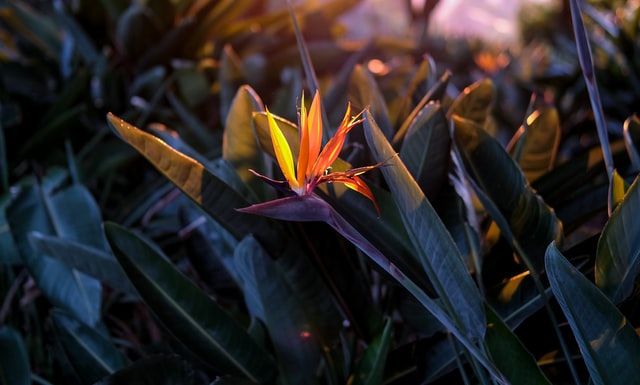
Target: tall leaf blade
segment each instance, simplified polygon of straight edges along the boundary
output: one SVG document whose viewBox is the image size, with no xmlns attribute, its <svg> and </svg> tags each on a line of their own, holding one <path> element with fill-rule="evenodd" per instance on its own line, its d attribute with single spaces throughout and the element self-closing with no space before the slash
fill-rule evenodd
<svg viewBox="0 0 640 385">
<path fill-rule="evenodd" d="M 635 114 L 624 121 L 623 128 L 623 135 L 625 144 L 633 169 L 636 171 L 640 170 L 640 118 Z"/>
<path fill-rule="evenodd" d="M 127 361 L 120 351 L 116 349 L 111 340 L 98 332 L 97 330 L 86 325 L 80 322 L 74 318 L 59 310 L 52 311 L 52 318 L 56 333 L 78 376 L 87 383 L 92 383 L 103 377 L 113 373 L 126 365 Z"/>
<path fill-rule="evenodd" d="M 615 304 L 624 300 L 631 294 L 636 278 L 640 272 L 640 218 L 638 214 L 640 207 L 640 177 L 636 177 L 623 199 L 612 213 L 604 227 L 598 242 L 595 270 L 595 283 Z"/>
<path fill-rule="evenodd" d="M 366 110 L 364 123 L 366 138 L 376 160 L 381 161 L 388 160 L 382 170 L 396 202 L 400 209 L 405 227 L 421 262 L 424 270 L 450 315 L 468 335 L 478 339 L 483 339 L 486 327 L 486 321 L 481 298 L 477 288 L 466 269 L 459 251 L 453 240 L 438 216 L 401 160 L 397 157 L 391 145 L 384 137 L 370 113 Z"/>
<path fill-rule="evenodd" d="M 273 360 L 246 332 L 239 324 L 186 277 L 173 267 L 170 262 L 153 247 L 131 232 L 113 223 L 106 223 L 105 228 L 107 238 L 118 260 L 142 298 L 165 326 L 183 344 L 205 362 L 224 373 L 241 375 L 255 382 L 265 383 L 273 379 L 275 372 Z"/>
<path fill-rule="evenodd" d="M 486 310 L 488 322 L 487 334 L 485 340 L 488 349 L 495 363 L 508 380 L 513 384 L 524 385 L 550 385 L 549 381 L 542 372 L 535 359 L 518 338 L 507 326 L 503 321 L 491 308 L 487 307 Z"/>
<path fill-rule="evenodd" d="M 156 137 L 144 132 L 111 114 L 107 117 L 111 126 L 122 138 L 126 142 L 137 150 L 144 156 L 161 172 L 188 196 L 193 200 L 237 238 L 240 239 L 251 232 L 267 245 L 277 245 L 278 239 L 276 231 L 273 224 L 263 218 L 251 218 L 239 215 L 235 209 L 248 206 L 249 202 L 236 191 L 229 187 L 222 179 L 205 169 L 203 165 L 188 157 L 176 151 Z"/>
<path fill-rule="evenodd" d="M 383 383 L 383 377 L 386 359 L 390 349 L 392 333 L 392 321 L 388 319 L 381 334 L 374 339 L 369 345 L 353 375 L 348 383 L 351 385 L 378 385 Z"/>
<path fill-rule="evenodd" d="M 387 138 L 391 138 L 393 134 L 393 128 L 385 100 L 374 78 L 367 68 L 361 65 L 356 65 L 352 72 L 349 84 L 349 100 L 353 105 L 355 110 L 359 111 L 369 107 L 369 109 Z"/>
<path fill-rule="evenodd" d="M 110 375 L 95 383 L 94 385 L 145 385 L 149 384 L 160 385 L 198 385 L 203 382 L 197 381 L 193 368 L 189 363 L 174 355 L 157 355 L 143 358 L 128 366 Z"/>
<path fill-rule="evenodd" d="M 400 157 L 428 199 L 433 200 L 446 180 L 449 167 L 451 141 L 446 116 L 438 103 L 429 103 L 420 113 L 411 124 L 404 139 L 400 152 Z"/>
<path fill-rule="evenodd" d="M 313 274 L 309 274 L 312 270 L 305 268 L 304 259 L 299 256 L 284 255 L 274 262 L 254 238 L 250 236 L 240 242 L 234 255 L 236 266 L 242 280 L 247 305 L 252 315 L 263 321 L 269 333 L 281 367 L 280 375 L 286 377 L 288 384 L 316 383 L 316 369 L 321 361 L 323 346 L 330 346 L 337 341 L 337 332 L 340 328 L 339 318 L 328 293 Z M 286 266 L 283 260 L 295 258 L 292 265 Z"/>
<path fill-rule="evenodd" d="M 541 267 L 546 245 L 553 241 L 561 242 L 563 238 L 562 224 L 553 211 L 533 190 L 525 180 L 523 173 L 499 143 L 479 126 L 468 120 L 453 115 L 454 129 L 454 140 L 463 162 L 464 168 L 475 183 L 493 204 L 485 208 L 498 224 L 503 226 L 508 225 L 513 235 L 520 243 L 534 266 Z M 505 218 L 508 224 L 500 224 L 499 217 Z M 492 214 L 494 208 L 499 211 Z M 503 228 L 503 233 L 508 234 Z"/>
<path fill-rule="evenodd" d="M 560 306 L 566 317 L 576 339 L 593 383 L 597 385 L 619 385 L 635 383 L 640 376 L 640 367 L 637 363 L 640 352 L 640 338 L 632 326 L 609 299 L 580 272 L 567 261 L 553 243 L 547 249 L 545 262 L 552 290 Z"/>
</svg>

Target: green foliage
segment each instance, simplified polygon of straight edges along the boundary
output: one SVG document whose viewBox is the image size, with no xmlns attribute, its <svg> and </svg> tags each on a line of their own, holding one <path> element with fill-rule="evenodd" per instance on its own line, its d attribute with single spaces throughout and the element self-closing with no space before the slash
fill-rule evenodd
<svg viewBox="0 0 640 385">
<path fill-rule="evenodd" d="M 574 31 L 561 25 L 523 32 L 523 45 L 506 52 L 471 41 L 443 41 L 416 33 L 424 19 L 417 17 L 406 40 L 375 36 L 367 43 L 345 40 L 341 16 L 360 2 L 336 0 L 269 7 L 252 1 L 4 1 L 0 0 L 0 346 L 0 384 L 403 384 L 510 384 L 631 383 L 638 377 L 640 274 L 638 209 L 640 49 L 639 12 L 620 2 L 616 11 L 602 2 L 568 2 L 564 12 L 550 11 L 557 18 L 573 16 Z M 339 183 L 321 183 L 312 195 L 290 196 L 277 163 L 265 108 L 272 112 L 296 159 L 301 151 L 299 122 L 301 92 L 308 103 L 317 89 L 322 96 L 323 145 L 335 133 L 349 101 L 360 120 L 326 174 L 340 175 L 355 168 L 377 202 L 379 216 L 370 200 Z M 274 180 L 265 184 L 253 171 Z"/>
</svg>

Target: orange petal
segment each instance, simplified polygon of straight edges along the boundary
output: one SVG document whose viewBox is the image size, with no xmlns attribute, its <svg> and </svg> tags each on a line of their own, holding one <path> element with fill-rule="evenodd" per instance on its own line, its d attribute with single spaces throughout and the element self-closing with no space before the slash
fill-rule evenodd
<svg viewBox="0 0 640 385">
<path fill-rule="evenodd" d="M 314 164 L 320 153 L 322 142 L 323 124 L 322 120 L 321 99 L 319 92 L 316 90 L 309 112 L 307 123 L 307 129 L 309 141 L 308 144 L 309 151 L 308 152 L 308 162 L 305 167 L 305 172 L 307 177 L 311 177 L 313 170 Z"/>
<path fill-rule="evenodd" d="M 349 120 L 350 111 L 351 109 L 349 104 L 346 113 L 340 126 L 332 138 L 330 138 L 315 162 L 312 172 L 312 175 L 322 175 L 327 168 L 337 159 L 342 149 L 348 133 L 359 121 L 353 119 Z"/>
<path fill-rule="evenodd" d="M 356 176 L 350 177 L 343 176 L 339 175 L 333 176 L 338 173 L 333 173 L 321 179 L 326 182 L 341 183 L 347 187 L 363 195 L 369 199 L 373 204 L 376 210 L 378 216 L 380 216 L 380 211 L 374 196 L 372 192 L 366 183 L 360 178 Z"/>
<path fill-rule="evenodd" d="M 272 114 L 267 110 L 268 123 L 273 146 L 277 161 L 282 171 L 284 176 L 293 190 L 299 187 L 295 175 L 292 153 L 289 145 L 284 135 L 277 124 Z"/>
<path fill-rule="evenodd" d="M 297 167 L 297 182 L 299 186 L 304 185 L 307 168 L 309 163 L 312 163 L 316 157 L 310 158 L 309 151 L 309 135 L 307 113 L 304 98 L 304 91 L 302 94 L 300 108 L 299 134 L 300 138 L 300 143 Z"/>
</svg>

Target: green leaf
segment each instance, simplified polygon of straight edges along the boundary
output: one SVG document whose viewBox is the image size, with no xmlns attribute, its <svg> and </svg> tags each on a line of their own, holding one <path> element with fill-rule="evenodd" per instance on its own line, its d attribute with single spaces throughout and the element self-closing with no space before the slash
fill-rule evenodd
<svg viewBox="0 0 640 385">
<path fill-rule="evenodd" d="M 226 160 L 231 163 L 242 180 L 248 183 L 254 183 L 258 182 L 254 176 L 248 170 L 253 169 L 259 172 L 264 172 L 264 156 L 256 139 L 253 127 L 253 113 L 259 111 L 264 111 L 264 107 L 260 98 L 250 86 L 243 86 L 237 92 L 233 100 L 226 119 L 223 137 L 222 153 L 222 157 Z M 258 191 L 262 190 L 258 186 L 254 186 L 254 191 Z"/>
<path fill-rule="evenodd" d="M 390 347 L 392 334 L 392 321 L 387 319 L 382 333 L 373 340 L 369 345 L 352 376 L 348 382 L 351 385 L 377 385 L 382 384 L 385 364 Z"/>
<path fill-rule="evenodd" d="M 93 326 L 100 321 L 101 289 L 100 282 L 77 271 L 65 264 L 35 250 L 29 242 L 29 234 L 34 231 L 57 236 L 72 240 L 82 240 L 96 247 L 106 247 L 101 232 L 94 230 L 102 228 L 96 203 L 82 186 L 73 186 L 50 196 L 38 185 L 22 188 L 22 190 L 7 209 L 7 218 L 17 245 L 26 266 L 41 290 L 54 305 L 66 310 L 87 324 Z"/>
<path fill-rule="evenodd" d="M 423 110 L 426 105 L 430 102 L 439 100 L 443 95 L 446 90 L 451 75 L 450 71 L 446 71 L 421 99 L 411 112 L 394 135 L 392 143 L 396 145 L 404 138 L 409 127 Z"/>
<path fill-rule="evenodd" d="M 439 104 L 430 102 L 420 113 L 410 125 L 400 150 L 400 158 L 423 191 L 427 198 L 431 201 L 435 198 L 443 185 L 447 180 L 447 175 L 449 168 L 451 142 L 447 120 L 443 111 Z"/>
<path fill-rule="evenodd" d="M 383 161 L 389 159 L 381 169 L 401 212 L 405 228 L 426 274 L 449 315 L 455 320 L 458 327 L 474 338 L 483 339 L 486 327 L 486 323 L 482 301 L 478 289 L 467 271 L 456 245 L 438 216 L 401 160 L 397 157 L 390 143 L 383 137 L 370 113 L 366 110 L 364 123 L 367 140 L 376 161 Z"/>
<path fill-rule="evenodd" d="M 0 350 L 0 383 L 8 385 L 27 385 L 31 384 L 29 358 L 21 335 L 14 329 L 8 326 L 3 326 L 0 330 L 0 346 L 3 346 Z"/>
<path fill-rule="evenodd" d="M 640 177 L 636 177 L 622 200 L 613 212 L 602 230 L 597 249 L 595 271 L 595 282 L 613 302 L 619 303 L 631 295 L 636 278 L 640 272 L 640 218 L 637 214 L 640 209 Z"/>
<path fill-rule="evenodd" d="M 37 232 L 32 232 L 29 236 L 29 240 L 34 249 L 41 253 L 61 261 L 74 269 L 97 279 L 115 289 L 120 290 L 133 296 L 137 296 L 137 292 L 128 280 L 124 272 L 113 255 L 103 250 L 61 237 L 48 235 Z"/>
<path fill-rule="evenodd" d="M 0 264 L 12 265 L 19 264 L 22 262 L 17 246 L 12 235 L 12 233 L 6 214 L 6 209 L 11 202 L 9 193 L 0 194 L 0 250 L 3 250 L 0 254 Z"/>
<path fill-rule="evenodd" d="M 517 146 L 520 150 L 518 156 L 515 157 L 528 182 L 532 182 L 548 172 L 553 168 L 561 138 L 561 129 L 557 110 L 553 108 L 545 108 L 535 111 L 527 117 L 526 122 L 516 133 L 507 147 L 512 150 Z"/>
<path fill-rule="evenodd" d="M 368 108 L 376 120 L 379 124 L 379 126 L 387 138 L 393 137 L 393 129 L 386 103 L 384 98 L 373 76 L 366 67 L 360 65 L 356 65 L 352 72 L 349 84 L 349 100 L 353 105 L 355 110 L 359 111 Z"/>
<path fill-rule="evenodd" d="M 124 228 L 112 223 L 106 223 L 105 228 L 107 238 L 119 262 L 145 302 L 169 331 L 185 346 L 205 362 L 223 373 L 242 375 L 256 382 L 264 383 L 273 379 L 275 372 L 273 360 L 226 312 L 173 266 L 165 257 L 157 252 L 155 248 Z"/>
<path fill-rule="evenodd" d="M 273 223 L 263 218 L 253 218 L 239 214 L 235 209 L 248 206 L 249 202 L 240 194 L 226 184 L 223 180 L 196 161 L 176 151 L 156 137 L 144 132 L 109 113 L 108 119 L 111 126 L 121 137 L 125 141 L 137 150 L 144 156 L 161 172 L 188 196 L 239 240 L 251 232 L 259 238 L 262 243 L 270 247 L 278 247 L 279 241 L 276 228 Z"/>
<path fill-rule="evenodd" d="M 636 382 L 640 375 L 640 367 L 637 363 L 640 352 L 640 338 L 633 327 L 610 300 L 579 271 L 569 263 L 552 243 L 547 250 L 545 262 L 552 290 L 562 310 L 566 317 L 576 339 L 593 383 L 597 385 L 624 385 Z"/>
<path fill-rule="evenodd" d="M 61 31 L 53 20 L 46 15 L 40 13 L 25 2 L 8 1 L 3 3 L 4 10 L 0 16 L 0 20 L 12 30 L 20 36 L 32 44 L 54 61 L 58 61 L 62 47 L 62 35 Z"/>
<path fill-rule="evenodd" d="M 123 354 L 114 346 L 112 340 L 95 329 L 82 323 L 60 310 L 54 310 L 51 315 L 56 334 L 71 364 L 81 380 L 85 383 L 92 383 L 103 377 L 113 373 L 126 365 L 127 361 Z"/>
<path fill-rule="evenodd" d="M 287 378 L 287 383 L 296 384 L 310 384 L 316 382 L 316 369 L 321 361 L 323 347 L 331 346 L 337 341 L 340 328 L 339 317 L 327 288 L 319 280 L 304 258 L 289 250 L 276 261 L 272 260 L 253 237 L 249 236 L 239 243 L 234 254 L 237 269 L 242 281 L 246 304 L 252 316 L 261 319 L 268 330 L 281 367 L 280 375 Z"/>
<path fill-rule="evenodd" d="M 549 380 L 545 376 L 537 364 L 533 355 L 529 352 L 518 338 L 505 324 L 502 320 L 488 305 L 485 309 L 487 316 L 488 324 L 485 342 L 493 360 L 504 375 L 512 384 L 525 385 L 550 385 Z"/>
<path fill-rule="evenodd" d="M 202 381 L 198 381 L 193 368 L 190 364 L 179 357 L 174 355 L 158 355 L 140 359 L 131 365 L 95 383 L 94 385 L 204 385 Z"/>
<path fill-rule="evenodd" d="M 640 170 L 640 148 L 637 147 L 640 146 L 640 119 L 635 114 L 624 121 L 623 128 L 623 135 L 625 144 L 633 169 L 637 171 Z"/>
<path fill-rule="evenodd" d="M 499 143 L 479 126 L 471 121 L 454 116 L 454 141 L 466 171 L 473 180 L 475 185 L 490 202 L 483 202 L 484 207 L 498 224 L 508 240 L 511 233 L 519 242 L 526 254 L 523 258 L 527 257 L 537 268 L 541 267 L 546 246 L 552 241 L 561 242 L 563 238 L 562 224 L 553 211 L 534 191 L 526 181 L 522 172 Z M 505 219 L 507 223 L 502 223 L 501 217 Z"/>
<path fill-rule="evenodd" d="M 493 103 L 494 93 L 493 83 L 490 79 L 485 78 L 465 88 L 454 101 L 447 113 L 448 117 L 457 115 L 473 122 L 483 127 L 489 115 Z"/>
</svg>

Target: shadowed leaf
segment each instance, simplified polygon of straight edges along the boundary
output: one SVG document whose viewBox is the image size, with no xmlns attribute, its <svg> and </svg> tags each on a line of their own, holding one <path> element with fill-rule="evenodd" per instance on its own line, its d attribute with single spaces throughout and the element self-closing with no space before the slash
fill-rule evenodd
<svg viewBox="0 0 640 385">
<path fill-rule="evenodd" d="M 640 375 L 640 367 L 637 363 L 637 359 L 640 355 L 640 338 L 633 327 L 610 300 L 579 271 L 567 261 L 553 243 L 546 252 L 545 263 L 552 290 L 560 306 L 566 317 L 580 348 L 581 353 L 594 384 L 599 385 L 624 385 L 636 382 Z"/>
<path fill-rule="evenodd" d="M 637 276 L 640 272 L 640 218 L 637 214 L 640 210 L 640 180 L 637 176 L 622 200 L 612 213 L 601 234 L 597 248 L 595 272 L 595 282 L 612 301 L 619 303 L 628 297 L 631 293 Z"/>
<path fill-rule="evenodd" d="M 25 345 L 21 336 L 16 330 L 8 326 L 3 326 L 0 330 L 0 346 L 3 346 L 0 350 L 0 383 L 10 385 L 27 385 L 31 384 L 31 377 L 29 359 Z"/>
<path fill-rule="evenodd" d="M 348 382 L 351 385 L 377 385 L 382 384 L 385 365 L 391 342 L 392 332 L 392 322 L 388 319 L 381 334 L 376 337 L 369 345 L 351 378 L 353 380 Z"/>
<path fill-rule="evenodd" d="M 465 88 L 455 100 L 448 110 L 447 115 L 449 117 L 457 115 L 469 120 L 483 127 L 488 117 L 493 102 L 494 94 L 494 87 L 491 79 L 485 78 Z"/>
<path fill-rule="evenodd" d="M 186 347 L 205 362 L 223 373 L 242 375 L 256 382 L 268 382 L 273 378 L 275 371 L 273 360 L 246 332 L 246 331 L 219 306 L 182 274 L 162 255 L 153 247 L 131 232 L 113 223 L 106 223 L 105 231 L 114 253 L 131 281 L 138 291 L 141 297 L 167 329 Z"/>
</svg>

